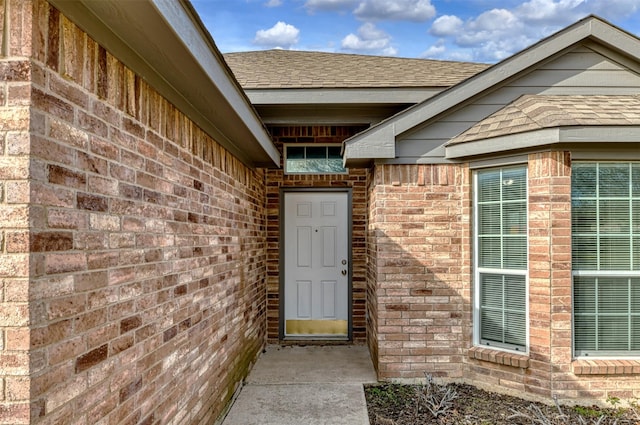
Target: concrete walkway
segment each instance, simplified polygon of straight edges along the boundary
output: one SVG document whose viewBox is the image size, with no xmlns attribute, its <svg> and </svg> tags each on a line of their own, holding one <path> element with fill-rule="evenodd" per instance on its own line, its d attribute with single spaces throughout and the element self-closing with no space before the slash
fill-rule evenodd
<svg viewBox="0 0 640 425">
<path fill-rule="evenodd" d="M 366 346 L 323 346 L 283 347 L 274 345 L 267 347 L 266 352 L 257 361 L 238 397 L 222 424 L 227 425 L 325 425 L 369 425 L 363 388 L 363 383 L 376 383 L 376 376 Z"/>
</svg>

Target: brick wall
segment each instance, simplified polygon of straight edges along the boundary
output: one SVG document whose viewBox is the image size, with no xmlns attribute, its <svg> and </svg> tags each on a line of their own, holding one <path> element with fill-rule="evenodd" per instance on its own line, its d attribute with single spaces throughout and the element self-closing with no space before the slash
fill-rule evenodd
<svg viewBox="0 0 640 425">
<path fill-rule="evenodd" d="M 376 187 L 375 172 L 376 168 L 372 166 L 369 170 L 367 193 L 367 233 L 366 256 L 366 307 L 367 315 L 366 319 L 367 331 L 367 343 L 375 370 L 378 371 L 379 345 L 378 325 L 380 313 L 378 310 L 377 287 L 378 279 L 378 258 L 376 254 L 378 249 L 378 232 L 376 231 L 378 220 L 376 213 L 380 202 L 383 206 L 384 198 L 379 196 Z M 385 236 L 381 232 L 379 236 Z"/>
<path fill-rule="evenodd" d="M 32 214 L 29 205 L 30 182 L 29 141 L 30 65 L 27 57 L 30 50 L 30 40 L 29 27 L 23 28 L 19 23 L 29 19 L 30 13 L 29 4 L 13 1 L 9 20 L 14 28 L 5 27 L 0 19 L 2 39 L 9 42 L 0 59 L 0 162 L 0 372 L 0 424 L 26 423 L 30 420 L 29 343 L 30 339 L 29 326 L 29 221 Z M 14 37 L 5 38 L 12 29 Z M 0 2 L 0 10 L 4 9 L 4 2 Z"/>
<path fill-rule="evenodd" d="M 267 231 L 268 235 L 267 264 L 268 273 L 267 294 L 267 329 L 269 342 L 279 341 L 279 308 L 280 304 L 279 287 L 280 232 L 279 225 L 280 203 L 280 187 L 336 188 L 347 187 L 352 188 L 352 241 L 353 325 L 353 341 L 364 342 L 366 337 L 365 273 L 366 227 L 367 169 L 350 169 L 347 176 L 337 175 L 285 175 L 282 169 L 267 170 Z M 282 153 L 283 143 L 339 143 L 351 136 L 367 128 L 367 126 L 267 126 L 275 144 Z"/>
<path fill-rule="evenodd" d="M 1 218 L 3 231 L 1 353 L 3 377 L 0 423 L 190 423 L 213 423 L 265 342 L 266 251 L 263 172 L 246 168 L 125 66 L 44 1 L 11 1 L 11 54 L 2 61 L 3 127 L 0 139 L 3 165 Z"/>
<path fill-rule="evenodd" d="M 369 309 L 378 313 L 369 321 L 372 327 L 369 345 L 378 356 L 374 358 L 380 379 L 405 379 L 424 378 L 424 372 L 451 379 L 463 377 L 462 363 L 464 353 L 470 342 L 470 316 L 469 181 L 468 167 L 456 165 L 377 165 L 370 193 L 368 235 L 370 247 L 369 252 L 367 292 Z"/>
<path fill-rule="evenodd" d="M 516 393 L 524 397 L 549 400 L 554 395 L 561 401 L 590 403 L 607 400 L 608 395 L 629 401 L 640 396 L 640 362 L 631 360 L 572 360 L 572 324 L 571 232 L 571 183 L 570 152 L 540 152 L 528 156 L 529 260 L 529 355 L 515 354 L 487 348 L 473 347 L 472 298 L 472 245 L 471 173 L 466 165 L 375 166 L 369 193 L 367 305 L 373 317 L 369 318 L 369 344 L 380 379 L 402 380 L 422 378 L 424 372 L 451 380 L 460 380 L 495 391 Z"/>
</svg>

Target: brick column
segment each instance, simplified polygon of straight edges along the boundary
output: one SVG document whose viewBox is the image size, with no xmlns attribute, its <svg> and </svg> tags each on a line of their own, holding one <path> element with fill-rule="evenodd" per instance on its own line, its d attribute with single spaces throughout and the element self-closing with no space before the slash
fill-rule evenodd
<svg viewBox="0 0 640 425">
<path fill-rule="evenodd" d="M 31 101 L 30 82 L 33 77 L 29 58 L 32 44 L 30 16 L 32 5 L 30 1 L 0 1 L 0 22 L 9 23 L 2 27 L 1 40 L 8 42 L 3 48 L 0 63 L 0 120 L 2 127 L 0 134 L 0 336 L 0 369 L 3 373 L 0 377 L 0 424 L 25 424 L 30 422 L 30 386 L 29 375 L 32 369 L 38 367 L 39 359 L 29 357 L 30 332 L 29 291 L 30 244 L 29 235 L 29 222 L 35 219 L 34 212 L 29 206 L 30 176 L 38 171 L 29 158 L 30 149 L 29 134 L 31 123 L 29 105 Z"/>
<path fill-rule="evenodd" d="M 405 379 L 424 378 L 424 373 L 450 378 L 461 378 L 463 373 L 463 353 L 469 343 L 470 327 L 470 275 L 469 216 L 464 214 L 469 212 L 469 171 L 466 165 L 387 165 L 376 167 L 369 208 L 369 222 L 370 257 L 368 290 L 370 310 L 377 309 L 377 319 L 370 319 L 370 325 L 376 327 L 371 331 L 376 340 L 369 345 L 377 348 L 377 369 L 380 379 Z"/>
<path fill-rule="evenodd" d="M 560 360 L 566 363 L 571 357 L 571 225 L 570 199 L 571 195 L 569 159 L 566 152 L 543 152 L 529 155 L 529 203 L 529 276 L 530 366 L 524 379 L 525 390 L 530 393 L 548 397 L 552 395 L 551 365 Z"/>
</svg>

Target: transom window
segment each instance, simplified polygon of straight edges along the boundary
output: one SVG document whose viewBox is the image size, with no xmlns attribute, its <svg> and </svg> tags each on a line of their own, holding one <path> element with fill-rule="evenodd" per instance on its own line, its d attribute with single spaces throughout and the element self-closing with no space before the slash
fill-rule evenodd
<svg viewBox="0 0 640 425">
<path fill-rule="evenodd" d="M 527 351 L 527 265 L 527 172 L 525 166 L 483 170 L 475 173 L 475 275 L 475 340 L 477 344 L 519 351 Z"/>
<path fill-rule="evenodd" d="M 344 174 L 348 172 L 343 166 L 343 160 L 341 154 L 341 145 L 285 145 L 285 173 L 290 174 Z"/>
<path fill-rule="evenodd" d="M 572 237 L 574 336 L 574 351 L 577 356 L 593 356 L 640 355 L 640 163 L 575 162 L 572 166 Z"/>
</svg>

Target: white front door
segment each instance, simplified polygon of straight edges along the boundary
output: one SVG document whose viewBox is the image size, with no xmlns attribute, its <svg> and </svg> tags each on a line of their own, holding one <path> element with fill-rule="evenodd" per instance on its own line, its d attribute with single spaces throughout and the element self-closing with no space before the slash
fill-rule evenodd
<svg viewBox="0 0 640 425">
<path fill-rule="evenodd" d="M 349 292 L 349 208 L 348 192 L 284 192 L 284 336 L 305 336 L 344 337 L 348 336 Z"/>
</svg>

